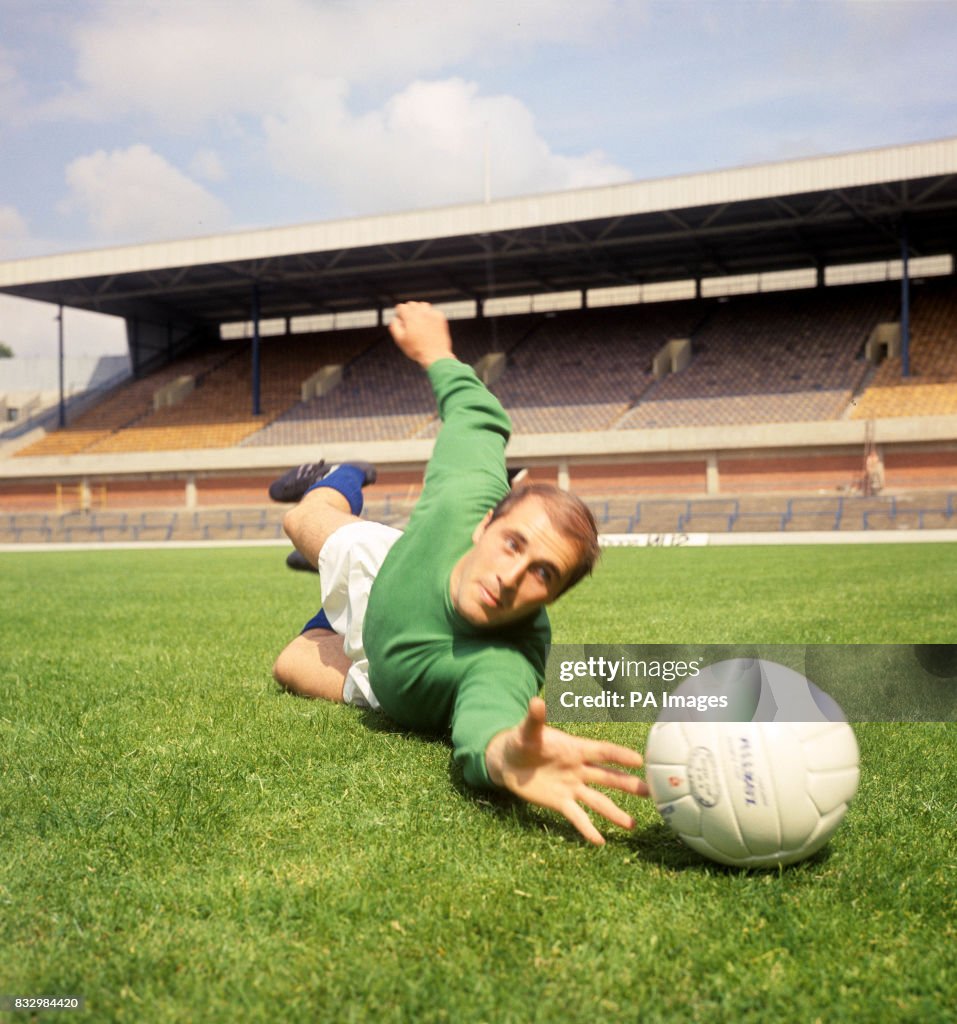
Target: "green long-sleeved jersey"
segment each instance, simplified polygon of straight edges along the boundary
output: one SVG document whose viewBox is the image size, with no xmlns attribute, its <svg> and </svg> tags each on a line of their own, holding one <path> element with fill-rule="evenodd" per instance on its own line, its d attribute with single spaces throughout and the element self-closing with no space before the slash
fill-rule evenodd
<svg viewBox="0 0 957 1024">
<path fill-rule="evenodd" d="M 399 724 L 420 731 L 451 734 L 455 757 L 469 785 L 489 786 L 484 752 L 493 735 L 520 722 L 543 681 L 550 629 L 544 608 L 528 619 L 499 630 L 475 628 L 455 611 L 450 594 L 450 577 L 456 562 L 471 548 L 473 531 L 487 512 L 508 492 L 504 453 L 511 425 L 503 408 L 467 365 L 449 357 L 430 365 L 428 372 L 443 423 L 426 473 L 423 491 L 404 533 L 389 552 L 372 587 L 362 634 L 371 684 L 383 711 Z"/>
</svg>

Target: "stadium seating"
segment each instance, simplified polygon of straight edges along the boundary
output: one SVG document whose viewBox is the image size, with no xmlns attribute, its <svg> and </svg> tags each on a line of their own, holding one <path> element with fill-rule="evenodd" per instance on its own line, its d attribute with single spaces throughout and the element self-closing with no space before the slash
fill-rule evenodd
<svg viewBox="0 0 957 1024">
<path fill-rule="evenodd" d="M 622 429 L 809 421 L 840 418 L 869 371 L 860 354 L 872 326 L 895 315 L 895 293 L 885 285 L 737 297 L 714 305 L 710 317 L 694 332 L 692 361 L 688 368 L 653 385 L 640 402 L 619 420 L 617 426 Z"/>
<path fill-rule="evenodd" d="M 234 347 L 214 346 L 208 350 L 176 360 L 161 370 L 144 378 L 127 382 L 65 428 L 49 434 L 18 452 L 19 456 L 70 455 L 90 450 L 102 442 L 148 417 L 153 410 L 153 395 L 160 388 L 180 376 L 191 375 L 201 380 L 218 368 L 230 362 L 236 351 Z"/>
<path fill-rule="evenodd" d="M 539 326 L 508 353 L 507 372 L 493 389 L 512 418 L 514 433 L 545 433 L 610 429 L 652 384 L 651 363 L 658 350 L 670 339 L 689 336 L 700 313 L 693 303 L 681 302 L 556 313 L 541 320 Z"/>
<path fill-rule="evenodd" d="M 244 441 L 247 446 L 303 444 L 360 440 L 391 440 L 430 435 L 435 419 L 435 407 L 430 388 L 421 371 L 397 350 L 383 328 L 370 328 L 362 335 L 367 341 L 365 348 L 345 363 L 342 383 L 329 394 L 296 403 L 264 428 Z M 527 317 L 508 318 L 499 337 L 496 322 L 481 320 L 459 321 L 454 324 L 456 353 L 460 359 L 472 363 L 497 346 L 506 350 L 532 325 Z"/>
<path fill-rule="evenodd" d="M 862 359 L 865 342 L 876 323 L 898 319 L 899 285 L 890 283 L 506 316 L 453 322 L 457 355 L 472 364 L 491 351 L 504 354 L 506 372 L 491 385 L 510 414 L 515 434 L 724 425 L 957 413 L 957 288 L 950 276 L 914 287 L 910 378 L 901 380 L 900 359 L 888 359 L 876 369 Z M 20 455 L 95 453 L 432 438 L 438 427 L 428 381 L 395 349 L 382 326 L 264 338 L 261 349 L 261 414 L 251 415 L 251 364 L 248 341 L 217 344 L 144 379 L 128 383 L 70 425 L 21 450 Z M 691 362 L 680 371 L 656 380 L 651 365 L 666 342 L 690 338 Z M 326 395 L 302 400 L 301 385 L 322 366 L 343 366 L 342 382 Z M 175 405 L 153 409 L 153 394 L 181 376 L 193 376 L 197 386 Z"/>
<path fill-rule="evenodd" d="M 901 356 L 887 358 L 877 369 L 869 384 L 854 405 L 850 416 L 856 419 L 870 419 L 957 414 L 957 289 L 950 278 L 925 282 L 913 289 L 909 354 L 910 374 L 904 378 Z"/>
<path fill-rule="evenodd" d="M 318 335 L 304 334 L 263 339 L 261 351 L 261 414 L 256 418 L 251 411 L 251 364 L 248 342 L 222 343 L 207 352 L 177 360 L 159 372 L 126 385 L 63 431 L 56 432 L 17 453 L 23 455 L 64 454 L 196 449 L 234 446 L 260 429 L 297 400 L 301 381 L 328 362 L 348 361 L 371 342 L 370 332 L 342 332 Z M 154 410 L 153 396 L 165 385 L 181 376 L 195 376 L 196 387 L 177 404 Z"/>
<path fill-rule="evenodd" d="M 483 320 L 463 320 L 453 323 L 456 353 L 462 360 L 475 364 L 483 355 L 497 350 L 506 356 L 506 372 L 492 387 L 511 416 L 515 434 L 608 429 L 651 383 L 650 365 L 655 352 L 670 338 L 689 334 L 700 311 L 691 303 L 665 303 L 653 305 L 519 315 Z M 247 446 L 335 441 L 400 439 L 433 436 L 437 428 L 433 397 L 421 373 L 400 354 L 383 333 L 379 343 L 348 366 L 341 386 L 329 395 L 300 403 L 245 442 Z"/>
<path fill-rule="evenodd" d="M 246 440 L 245 445 L 278 445 L 343 440 L 375 440 L 407 436 L 431 417 L 428 386 L 414 367 L 397 360 L 381 329 L 369 339 L 372 343 L 354 359 L 346 361 L 342 381 L 336 389 L 324 396 L 289 404 L 272 423 Z"/>
<path fill-rule="evenodd" d="M 900 286 L 897 282 L 456 320 L 452 325 L 457 356 L 472 365 L 493 352 L 504 371 L 488 385 L 506 407 L 517 435 L 957 415 L 957 277 L 916 282 L 912 290 L 909 377 L 895 354 L 874 367 L 864 356 L 874 327 L 899 321 Z M 219 342 L 177 360 L 143 379 L 128 381 L 69 425 L 16 452 L 26 456 L 134 452 L 433 438 L 439 426 L 428 380 L 394 345 L 380 326 L 262 338 L 259 416 L 251 413 L 251 361 L 249 339 Z M 603 534 L 660 534 L 957 529 L 952 455 L 910 445 L 883 452 L 890 491 L 863 496 L 863 453 L 722 453 L 713 467 L 702 457 L 648 464 L 637 458 L 591 466 L 572 460 L 572 486 L 592 505 Z M 47 482 L 28 496 L 29 486 L 5 488 L 0 543 L 283 540 L 280 507 L 265 504 L 263 480 L 249 474 L 192 487 L 188 500 L 206 507 L 175 507 L 187 500 L 182 481 L 112 479 L 108 485 Z M 366 507 L 372 518 L 402 526 L 411 510 L 417 484 L 399 481 L 372 494 Z M 339 385 L 321 396 L 304 398 L 303 383 L 327 367 L 342 367 Z M 690 339 L 690 358 L 656 376 L 655 359 L 676 339 Z M 160 407 L 153 399 L 178 381 L 176 404 Z M 707 495 L 713 471 L 720 477 L 721 497 Z M 541 472 L 554 480 L 554 465 Z"/>
<path fill-rule="evenodd" d="M 95 443 L 89 450 L 95 452 L 143 451 L 227 447 L 236 445 L 278 416 L 298 397 L 301 383 L 322 365 L 351 358 L 369 342 L 368 334 L 356 338 L 350 331 L 334 335 L 295 335 L 264 339 L 261 348 L 260 393 L 260 416 L 253 416 L 251 410 L 251 362 L 246 344 L 238 355 L 207 374 L 199 386 L 177 405 L 151 412 L 127 429 Z"/>
</svg>

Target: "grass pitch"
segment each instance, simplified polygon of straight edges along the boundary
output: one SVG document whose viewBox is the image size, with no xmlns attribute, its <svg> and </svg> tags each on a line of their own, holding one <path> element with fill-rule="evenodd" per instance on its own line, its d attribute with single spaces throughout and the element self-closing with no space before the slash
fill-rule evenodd
<svg viewBox="0 0 957 1024">
<path fill-rule="evenodd" d="M 632 835 L 608 827 L 608 846 L 593 850 L 553 815 L 462 787 L 445 743 L 403 733 L 379 716 L 283 695 L 270 680 L 271 658 L 317 608 L 316 578 L 287 572 L 277 549 L 0 555 L 0 995 L 84 996 L 86 1009 L 64 1017 L 72 1021 L 596 1021 L 950 1021 L 957 1001 L 957 728 L 951 723 L 861 725 L 862 787 L 843 827 L 822 855 L 781 872 L 739 872 L 703 862 L 673 839 L 649 802 L 633 801 L 639 825 Z M 597 574 L 553 608 L 555 639 L 563 643 L 897 643 L 954 641 L 957 557 L 947 545 L 607 551 Z M 571 728 L 641 746 L 648 726 L 615 723 Z"/>
</svg>

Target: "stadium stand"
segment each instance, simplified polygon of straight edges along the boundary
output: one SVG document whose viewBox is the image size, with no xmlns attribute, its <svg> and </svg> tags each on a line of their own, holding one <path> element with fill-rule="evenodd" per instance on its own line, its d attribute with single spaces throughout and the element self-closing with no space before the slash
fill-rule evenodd
<svg viewBox="0 0 957 1024">
<path fill-rule="evenodd" d="M 952 278 L 925 281 L 913 290 L 911 313 L 910 376 L 903 377 L 902 357 L 896 354 L 884 360 L 876 370 L 866 389 L 855 403 L 850 416 L 855 419 L 870 419 L 957 414 L 957 289 Z"/>
<path fill-rule="evenodd" d="M 261 364 L 261 415 L 255 418 L 250 411 L 251 371 L 248 342 L 221 343 L 208 352 L 181 359 L 160 371 L 124 387 L 74 423 L 17 453 L 23 455 L 64 454 L 180 450 L 234 446 L 284 411 L 299 397 L 301 383 L 323 365 L 350 359 L 372 340 L 370 334 L 336 333 L 287 335 L 263 340 Z M 154 409 L 154 397 L 165 387 L 183 377 L 194 378 L 195 387 L 175 404 Z"/>
<path fill-rule="evenodd" d="M 176 405 L 150 412 L 134 425 L 91 446 L 90 452 L 151 451 L 227 447 L 236 445 L 287 409 L 299 396 L 301 383 L 323 365 L 351 357 L 357 348 L 368 343 L 366 339 L 328 335 L 295 334 L 262 339 L 260 417 L 253 417 L 250 409 L 251 367 L 247 344 L 241 344 L 239 354 L 208 373 L 193 392 Z"/>
<path fill-rule="evenodd" d="M 668 339 L 689 335 L 702 312 L 695 302 L 675 302 L 456 321 L 453 326 L 457 356 L 473 364 L 489 352 L 502 352 L 506 361 L 505 374 L 491 387 L 510 414 L 515 434 L 609 429 L 654 381 L 650 369 L 654 355 Z M 249 446 L 363 440 L 386 440 L 434 436 L 437 424 L 431 391 L 418 370 L 396 351 L 382 331 L 376 344 L 347 366 L 341 387 L 325 396 L 301 402 L 243 443 Z"/>
<path fill-rule="evenodd" d="M 66 427 L 51 433 L 18 451 L 18 456 L 71 455 L 87 451 L 108 438 L 131 427 L 152 412 L 154 392 L 180 376 L 189 375 L 201 381 L 212 371 L 230 361 L 236 354 L 236 347 L 215 346 L 210 349 L 179 359 L 160 370 L 144 378 L 128 382 L 112 392 Z"/>
<path fill-rule="evenodd" d="M 351 359 L 344 360 L 343 378 L 338 387 L 326 395 L 289 404 L 270 424 L 245 440 L 244 445 L 281 445 L 341 440 L 377 440 L 408 436 L 430 417 L 428 384 L 411 364 L 405 365 L 387 343 L 383 329 L 360 329 L 367 345 Z"/>
<path fill-rule="evenodd" d="M 515 434 L 610 429 L 655 381 L 650 368 L 656 352 L 672 338 L 689 337 L 701 312 L 694 302 L 676 302 L 556 313 L 546 318 L 508 353 L 507 372 L 493 389 L 511 416 Z"/>
<path fill-rule="evenodd" d="M 352 459 L 372 447 L 381 470 L 374 500 L 399 519 L 417 487 L 437 421 L 426 380 L 393 348 L 381 323 L 399 294 L 445 301 L 454 317 L 483 307 L 488 316 L 454 321 L 459 358 L 480 366 L 511 416 L 515 438 L 508 457 L 600 504 L 603 530 L 627 532 L 916 529 L 953 524 L 957 461 L 957 295 L 953 242 L 957 213 L 957 138 L 926 143 L 679 178 L 344 221 L 72 255 L 20 266 L 0 264 L 0 290 L 57 305 L 63 300 L 125 318 L 136 380 L 102 394 L 60 395 L 52 416 L 34 419 L 31 395 L 0 406 L 1 417 L 17 421 L 0 438 L 0 537 L 20 539 L 271 538 L 278 526 L 263 494 L 272 473 L 313 453 Z M 260 399 L 254 416 L 251 359 L 248 317 L 260 320 Z M 904 295 L 910 295 L 910 372 L 906 378 L 897 351 Z M 63 411 L 70 426 L 34 441 Z M 189 355 L 145 377 L 169 357 Z M 318 333 L 274 335 L 285 327 Z M 341 330 L 342 323 L 380 325 Z"/>
<path fill-rule="evenodd" d="M 615 424 L 619 429 L 789 422 L 840 419 L 869 371 L 861 352 L 873 325 L 896 315 L 898 290 L 884 284 L 760 295 L 738 296 L 713 305 L 711 315 L 692 336 L 692 359 L 688 368 L 653 385 L 639 403 Z"/>
<path fill-rule="evenodd" d="M 899 286 L 889 283 L 507 316 L 454 322 L 458 356 L 472 363 L 491 352 L 503 353 L 506 372 L 491 385 L 512 418 L 514 434 L 819 421 L 832 419 L 957 413 L 957 290 L 950 278 L 917 288 L 912 331 L 912 377 L 902 381 L 899 357 L 887 359 L 876 369 L 863 359 L 864 344 L 875 325 L 898 317 Z M 247 342 L 221 344 L 124 387 L 67 427 L 21 450 L 22 455 L 98 453 L 429 438 L 438 426 L 430 390 L 420 372 L 397 352 L 381 326 L 312 334 L 284 335 L 262 340 L 260 417 L 250 415 L 251 370 Z M 657 380 L 652 368 L 656 354 L 671 340 L 690 339 L 690 364 Z M 326 394 L 301 400 L 302 384 L 322 366 L 342 366 L 341 383 Z M 176 404 L 154 410 L 153 395 L 185 374 L 195 377 L 195 388 Z"/>
<path fill-rule="evenodd" d="M 957 286 L 951 276 L 914 288 L 910 378 L 903 379 L 896 355 L 874 367 L 863 356 L 874 325 L 896 321 L 901 288 L 896 282 L 797 291 L 462 319 L 452 323 L 458 355 L 472 364 L 496 352 L 505 371 L 489 383 L 510 413 L 515 434 L 578 433 L 601 430 L 818 421 L 957 412 L 957 320 Z M 265 337 L 261 347 L 261 416 L 250 414 L 251 364 L 248 339 L 218 343 L 137 381 L 128 382 L 65 429 L 17 452 L 22 455 L 127 453 L 239 446 L 276 446 L 432 438 L 439 427 L 430 390 L 419 370 L 395 350 L 383 326 Z M 910 447 L 884 456 L 898 494 L 859 495 L 864 455 L 851 452 L 725 452 L 719 464 L 722 497 L 707 496 L 705 460 L 597 465 L 575 461 L 571 485 L 593 503 L 604 533 L 669 533 L 954 528 L 955 497 L 947 490 L 927 495 L 928 487 L 949 488 L 947 458 Z M 64 500 L 34 497 L 11 495 L 0 523 L 0 542 L 281 539 L 280 511 L 262 505 L 263 481 L 206 481 L 185 508 L 180 481 L 113 480 L 101 502 L 88 485 L 64 484 Z M 400 525 L 414 494 L 393 486 L 375 497 L 375 515 Z M 656 378 L 654 362 L 671 342 L 690 339 L 691 360 Z M 321 397 L 304 397 L 303 385 L 322 368 L 342 367 L 340 384 Z M 188 378 L 175 404 L 162 407 L 161 396 Z M 909 498 L 900 491 L 912 485 L 925 492 Z"/>
<path fill-rule="evenodd" d="M 383 328 L 363 328 L 350 332 L 365 343 L 350 359 L 345 359 L 342 382 L 329 394 L 298 402 L 264 428 L 244 441 L 245 446 L 304 444 L 342 441 L 391 440 L 430 435 L 435 425 L 435 407 L 430 388 L 421 371 L 397 350 Z M 491 350 L 509 348 L 517 343 L 539 318 L 516 317 L 505 320 L 499 337 L 498 320 L 461 320 L 454 325 L 457 356 L 464 361 L 474 363 Z"/>
</svg>

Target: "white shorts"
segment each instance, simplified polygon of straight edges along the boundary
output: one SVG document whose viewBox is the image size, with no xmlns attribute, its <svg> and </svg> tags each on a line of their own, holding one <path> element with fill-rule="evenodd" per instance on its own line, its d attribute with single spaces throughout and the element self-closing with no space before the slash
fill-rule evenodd
<svg viewBox="0 0 957 1024">
<path fill-rule="evenodd" d="M 318 564 L 323 609 L 332 628 L 344 638 L 344 652 L 353 663 L 345 679 L 343 697 L 344 703 L 376 709 L 380 706 L 371 688 L 368 673 L 368 664 L 362 641 L 362 629 L 371 587 L 386 556 L 394 543 L 402 535 L 400 530 L 375 522 L 362 520 L 339 528 L 331 534 L 321 549 Z"/>
</svg>

